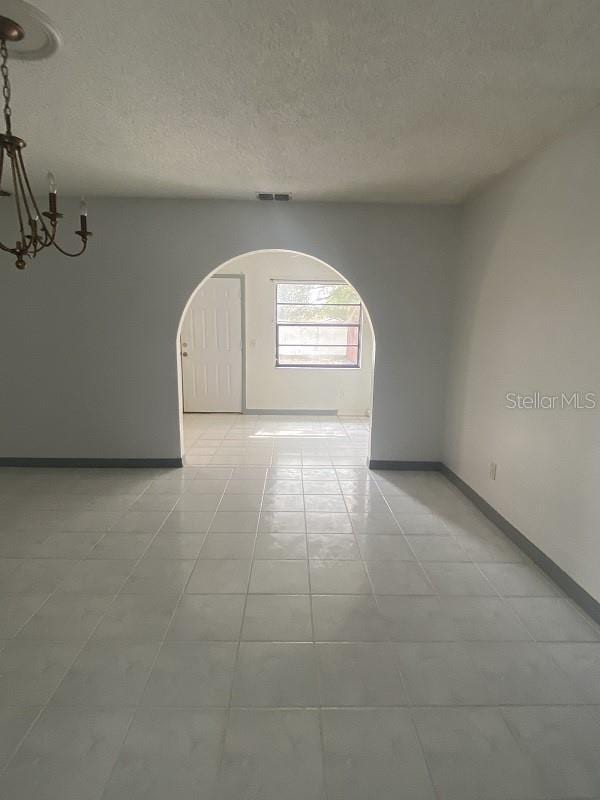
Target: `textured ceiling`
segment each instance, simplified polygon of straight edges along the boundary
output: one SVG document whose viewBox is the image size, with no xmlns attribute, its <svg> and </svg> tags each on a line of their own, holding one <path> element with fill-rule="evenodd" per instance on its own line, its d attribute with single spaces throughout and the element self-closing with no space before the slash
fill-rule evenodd
<svg viewBox="0 0 600 800">
<path fill-rule="evenodd" d="M 28 140 L 27 158 L 32 174 L 55 170 L 60 190 L 77 193 L 201 197 L 249 197 L 257 190 L 292 191 L 297 199 L 320 199 L 455 202 L 490 177 L 531 153 L 600 103 L 600 0 L 173 0 L 38 0 L 37 4 L 61 30 L 64 45 L 49 61 L 12 63 L 14 130 Z"/>
</svg>

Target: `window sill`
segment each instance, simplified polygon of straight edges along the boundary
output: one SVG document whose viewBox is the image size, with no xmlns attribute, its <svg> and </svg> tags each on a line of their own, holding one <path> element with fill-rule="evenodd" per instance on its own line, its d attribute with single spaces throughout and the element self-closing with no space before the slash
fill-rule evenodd
<svg viewBox="0 0 600 800">
<path fill-rule="evenodd" d="M 335 365 L 284 365 L 274 364 L 276 369 L 305 370 L 313 369 L 321 371 L 326 370 L 336 371 L 359 370 L 361 369 L 361 365 L 333 366 Z"/>
</svg>

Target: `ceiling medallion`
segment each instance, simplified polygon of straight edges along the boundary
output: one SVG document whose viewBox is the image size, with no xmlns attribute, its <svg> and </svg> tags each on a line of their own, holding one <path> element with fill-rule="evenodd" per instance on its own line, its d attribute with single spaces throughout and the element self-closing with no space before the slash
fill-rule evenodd
<svg viewBox="0 0 600 800">
<path fill-rule="evenodd" d="M 16 267 L 23 270 L 27 265 L 26 258 L 35 258 L 40 251 L 52 246 L 65 256 L 77 257 L 86 250 L 88 239 L 92 234 L 87 228 L 87 206 L 83 198 L 80 205 L 80 229 L 75 232 L 81 239 L 81 249 L 71 253 L 57 244 L 56 237 L 58 224 L 63 215 L 58 212 L 56 184 L 53 174 L 48 172 L 49 187 L 48 210 L 41 213 L 31 188 L 24 162 L 22 151 L 26 145 L 25 141 L 13 135 L 12 131 L 10 102 L 11 94 L 7 63 L 8 57 L 7 42 L 20 42 L 24 37 L 24 30 L 18 23 L 0 15 L 0 72 L 4 105 L 5 134 L 0 134 L 0 198 L 12 197 L 14 202 L 18 231 L 14 247 L 0 243 L 0 249 L 16 256 Z M 3 182 L 10 190 L 4 189 Z M 0 199 L 1 204 L 8 202 Z"/>
</svg>

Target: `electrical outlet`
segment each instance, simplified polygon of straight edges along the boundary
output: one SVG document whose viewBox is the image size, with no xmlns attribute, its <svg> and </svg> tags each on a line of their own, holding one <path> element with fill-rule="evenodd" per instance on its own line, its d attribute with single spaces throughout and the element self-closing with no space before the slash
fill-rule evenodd
<svg viewBox="0 0 600 800">
<path fill-rule="evenodd" d="M 497 466 L 496 462 L 490 462 L 489 476 L 491 480 L 496 480 Z"/>
</svg>

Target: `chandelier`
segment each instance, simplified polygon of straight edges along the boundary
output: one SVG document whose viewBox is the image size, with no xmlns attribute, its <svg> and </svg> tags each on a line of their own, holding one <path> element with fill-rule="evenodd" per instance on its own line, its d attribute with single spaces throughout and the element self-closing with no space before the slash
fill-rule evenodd
<svg viewBox="0 0 600 800">
<path fill-rule="evenodd" d="M 11 93 L 7 62 L 8 58 L 7 43 L 21 41 L 24 36 L 23 28 L 17 23 L 0 15 L 0 71 L 4 104 L 5 133 L 0 135 L 0 198 L 13 196 L 18 233 L 13 247 L 0 242 L 0 249 L 16 256 L 16 267 L 23 270 L 27 264 L 26 258 L 35 258 L 42 249 L 52 246 L 65 256 L 77 257 L 86 250 L 88 239 L 92 234 L 87 228 L 87 206 L 83 198 L 80 205 L 80 229 L 75 232 L 82 242 L 78 251 L 70 252 L 58 245 L 56 238 L 58 224 L 63 215 L 58 212 L 56 184 L 53 174 L 48 172 L 49 189 L 48 210 L 41 213 L 31 187 L 22 154 L 26 142 L 12 134 L 10 99 Z M 4 190 L 3 182 L 10 190 Z"/>
</svg>

